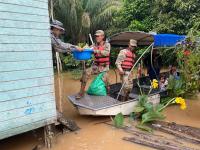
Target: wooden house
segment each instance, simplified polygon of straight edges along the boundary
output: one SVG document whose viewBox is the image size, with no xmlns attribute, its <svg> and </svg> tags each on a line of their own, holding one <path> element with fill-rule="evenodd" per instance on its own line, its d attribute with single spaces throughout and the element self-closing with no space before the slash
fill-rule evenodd
<svg viewBox="0 0 200 150">
<path fill-rule="evenodd" d="M 48 10 L 48 0 L 0 0 L 0 139 L 2 139 L 47 125 L 55 122 L 56 118 L 56 111 L 54 87 L 54 83 L 51 46 L 49 17 Z"/>
</svg>

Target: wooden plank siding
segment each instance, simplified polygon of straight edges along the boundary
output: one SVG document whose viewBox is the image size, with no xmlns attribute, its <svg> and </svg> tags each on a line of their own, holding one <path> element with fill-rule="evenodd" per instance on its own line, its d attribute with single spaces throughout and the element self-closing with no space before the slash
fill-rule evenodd
<svg viewBox="0 0 200 150">
<path fill-rule="evenodd" d="M 1 27 L 0 34 L 1 35 L 9 35 L 24 36 L 33 36 L 48 37 L 49 35 L 49 29 L 43 30 L 33 29 L 29 30 L 31 29 L 19 29 L 15 28 L 17 29 L 12 29 L 4 27 Z"/>
<path fill-rule="evenodd" d="M 0 27 L 8 28 L 23 29 L 32 29 L 45 30 L 49 29 L 49 23 L 47 22 L 24 22 L 16 20 L 0 19 Z"/>
<path fill-rule="evenodd" d="M 0 63 L 3 62 L 9 62 L 24 61 L 30 61 L 45 60 L 52 60 L 52 56 L 50 52 L 48 51 L 39 51 L 31 52 L 33 51 L 23 52 L 12 52 L 6 51 L 8 52 L 1 52 L 0 59 Z"/>
<path fill-rule="evenodd" d="M 30 70 L 34 69 L 47 68 L 51 68 L 52 64 L 52 60 L 42 60 L 38 61 L 23 61 L 7 62 L 1 62 L 0 71 L 1 72 L 5 72 L 21 70 Z"/>
<path fill-rule="evenodd" d="M 54 87 L 54 77 L 52 59 L 52 55 L 50 35 L 50 29 L 48 9 L 48 0 L 0 0 L 0 74 L 0 139 L 2 139 L 18 134 L 38 128 L 51 123 L 54 123 L 56 119 L 56 111 Z"/>
<path fill-rule="evenodd" d="M 6 82 L 18 80 L 22 80 L 29 79 L 38 78 L 50 76 L 53 76 L 52 68 L 42 68 L 42 69 L 26 70 L 19 71 L 5 72 L 0 72 L 0 83 L 2 82 Z"/>
<path fill-rule="evenodd" d="M 8 0 L 10 1 L 6 0 L 0 0 L 0 3 L 7 4 L 16 5 L 16 7 L 24 6 L 29 7 L 35 8 L 39 8 L 43 9 L 48 10 L 48 6 L 47 2 L 49 1 L 45 0 L 41 1 L 43 0 Z M 33 11 L 36 13 L 38 12 Z"/>
<path fill-rule="evenodd" d="M 0 35 L 0 43 L 3 44 L 27 44 L 25 43 L 34 44 L 51 44 L 51 42 L 49 36 L 44 37 L 34 36 L 25 36 L 9 35 Z"/>
<path fill-rule="evenodd" d="M 51 49 L 51 45 L 49 43 L 45 44 L 38 43 L 32 44 L 28 43 L 20 44 L 1 44 L 0 42 L 0 53 L 1 51 L 6 52 L 27 52 L 32 51 L 30 52 L 35 52 L 40 51 L 38 52 L 45 51 L 50 51 Z"/>
<path fill-rule="evenodd" d="M 15 133 L 21 133 L 26 132 L 31 130 L 29 129 L 32 129 L 34 125 L 34 129 L 41 128 L 39 127 L 44 126 L 48 123 L 54 123 L 54 121 L 53 121 L 55 117 L 54 116 L 51 118 L 49 118 L 45 120 L 46 122 L 40 120 L 38 121 L 23 125 L 24 126 L 21 126 L 7 130 L 3 131 L 0 133 L 1 137 L 1 139 L 3 139 L 7 137 L 9 137 L 15 135 L 17 134 Z"/>
</svg>

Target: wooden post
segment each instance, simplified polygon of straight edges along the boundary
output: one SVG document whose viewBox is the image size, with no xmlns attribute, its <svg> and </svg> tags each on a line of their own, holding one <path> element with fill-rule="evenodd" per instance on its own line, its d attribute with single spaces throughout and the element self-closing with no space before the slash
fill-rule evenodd
<svg viewBox="0 0 200 150">
<path fill-rule="evenodd" d="M 57 76 L 58 83 L 58 87 L 59 97 L 57 103 L 58 101 L 57 108 L 60 113 L 64 112 L 63 111 L 62 106 L 62 83 L 63 83 L 61 71 L 62 71 L 62 64 L 60 59 L 59 54 L 60 53 L 56 52 L 56 60 L 57 66 L 58 78 Z"/>
<path fill-rule="evenodd" d="M 52 125 L 46 125 L 44 128 L 44 133 L 45 145 L 49 150 L 52 146 L 52 142 L 54 134 L 52 130 Z"/>
</svg>

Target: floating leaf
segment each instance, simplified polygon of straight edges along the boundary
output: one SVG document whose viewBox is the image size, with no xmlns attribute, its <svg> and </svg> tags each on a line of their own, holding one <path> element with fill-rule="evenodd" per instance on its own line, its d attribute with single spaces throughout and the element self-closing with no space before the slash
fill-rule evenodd
<svg viewBox="0 0 200 150">
<path fill-rule="evenodd" d="M 114 123 L 115 127 L 119 128 L 122 127 L 123 127 L 124 123 L 124 117 L 122 113 L 118 113 L 115 117 L 114 119 Z"/>
</svg>

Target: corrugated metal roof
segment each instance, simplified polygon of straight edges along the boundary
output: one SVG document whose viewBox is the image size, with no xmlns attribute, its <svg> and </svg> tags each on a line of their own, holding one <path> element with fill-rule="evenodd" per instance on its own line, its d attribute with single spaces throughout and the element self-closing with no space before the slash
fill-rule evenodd
<svg viewBox="0 0 200 150">
<path fill-rule="evenodd" d="M 117 46 L 127 46 L 129 42 L 130 38 L 131 39 L 137 40 L 138 44 L 138 46 L 142 46 L 149 45 L 152 43 L 153 43 L 154 39 L 152 34 L 147 33 L 138 31 L 136 32 L 126 31 L 128 32 L 121 32 L 114 35 L 110 37 L 109 42 L 112 44 L 110 45 Z"/>
</svg>

